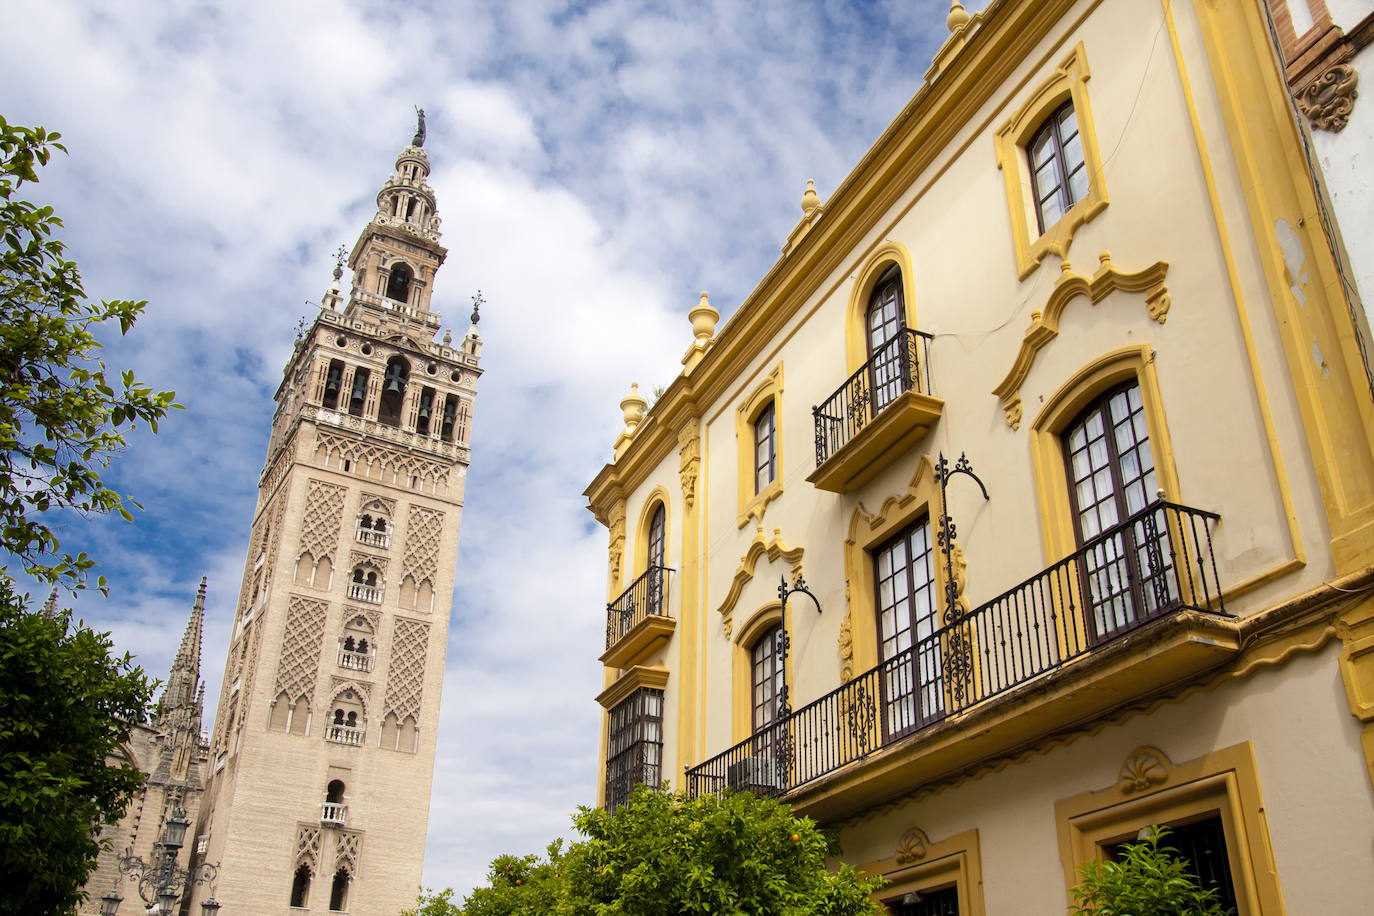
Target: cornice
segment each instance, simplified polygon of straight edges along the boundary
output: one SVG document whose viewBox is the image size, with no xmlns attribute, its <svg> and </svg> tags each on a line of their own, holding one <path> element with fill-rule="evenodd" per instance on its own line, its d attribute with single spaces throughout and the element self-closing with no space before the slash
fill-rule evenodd
<svg viewBox="0 0 1374 916">
<path fill-rule="evenodd" d="M 780 257 L 722 327 L 700 361 L 678 376 L 661 396 L 614 467 L 623 489 L 631 490 L 665 454 L 674 437 L 671 423 L 660 423 L 658 436 L 646 429 L 652 419 L 676 416 L 690 401 L 695 411 L 714 403 L 802 307 L 810 296 L 853 254 L 863 240 L 984 105 L 1003 88 L 1010 76 L 1040 41 L 1056 27 L 1076 0 L 994 0 L 955 54 L 941 54 L 945 69 L 933 72 L 825 203 L 825 213 L 788 253 Z"/>
</svg>

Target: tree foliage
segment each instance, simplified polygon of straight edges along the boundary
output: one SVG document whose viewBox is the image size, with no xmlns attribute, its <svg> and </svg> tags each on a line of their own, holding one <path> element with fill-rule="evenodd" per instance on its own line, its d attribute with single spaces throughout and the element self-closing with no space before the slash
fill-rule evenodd
<svg viewBox="0 0 1374 916">
<path fill-rule="evenodd" d="M 846 864 L 829 870 L 827 860 L 839 853 L 835 842 L 806 818 L 795 818 L 783 803 L 744 792 L 694 798 L 639 786 L 628 803 L 611 812 L 582 807 L 572 820 L 582 838 L 565 849 L 556 842 L 545 857 L 498 857 L 488 873 L 489 886 L 477 889 L 459 906 L 452 901 L 452 891 L 422 895 L 420 908 L 410 916 L 631 916 L 864 916 L 881 912 L 869 897 L 883 880 L 864 877 Z"/>
<path fill-rule="evenodd" d="M 99 476 L 125 444 L 123 433 L 143 422 L 153 429 L 175 404 L 173 392 L 157 392 L 137 382 L 131 372 L 112 374 L 98 357 L 97 331 L 109 323 L 127 334 L 146 303 L 128 300 L 93 303 L 86 300 L 79 271 L 54 232 L 63 225 L 50 207 L 21 199 L 19 189 L 38 181 L 38 171 L 61 146 L 59 134 L 10 124 L 0 117 L 0 548 L 7 556 L 0 573 L 0 876 L 0 915 L 71 912 L 96 861 L 98 826 L 118 819 L 143 778 L 131 765 L 107 766 L 107 760 L 129 736 L 130 724 L 145 719 L 154 685 L 127 655 L 114 658 L 109 634 L 95 632 L 66 613 L 50 616 L 34 613 L 29 598 L 17 589 L 15 565 L 38 580 L 83 589 L 94 560 L 83 552 L 63 553 L 50 513 L 65 509 L 83 515 L 117 512 L 128 520 L 133 502 L 107 486 Z"/>
<path fill-rule="evenodd" d="M 147 304 L 141 301 L 115 300 L 94 303 L 86 300 L 78 265 L 66 259 L 65 245 L 53 233 L 63 225 L 50 206 L 34 204 L 16 195 L 25 184 L 38 182 L 37 168 L 48 163 L 53 149 L 65 151 L 57 133 L 11 125 L 0 117 L 0 478 L 0 543 L 32 576 L 81 588 L 94 561 L 84 553 L 65 554 L 45 514 L 59 507 L 86 514 L 116 512 L 128 519 L 133 502 L 104 484 L 99 473 L 126 444 L 122 432 L 144 422 L 156 431 L 158 421 L 177 405 L 171 391 L 155 392 L 126 371 L 113 375 L 96 356 L 101 347 L 95 331 L 110 322 L 127 334 Z"/>
<path fill-rule="evenodd" d="M 1201 890 L 1187 863 L 1175 855 L 1176 850 L 1159 844 L 1170 832 L 1167 827 L 1150 827 L 1139 842 L 1123 845 L 1119 860 L 1087 863 L 1080 870 L 1081 882 L 1072 889 L 1075 902 L 1072 912 L 1076 916 L 1228 916 L 1233 910 L 1224 908 L 1217 902 L 1215 889 Z"/>
<path fill-rule="evenodd" d="M 74 622 L 69 612 L 50 617 L 28 611 L 7 583 L 0 583 L 0 873 L 7 876 L 0 892 L 0 914 L 64 913 L 73 907 L 99 852 L 93 827 L 122 813 L 129 798 L 142 785 L 143 776 L 132 764 L 106 765 L 128 735 L 128 722 L 142 720 L 154 687 L 127 655 L 113 658 L 110 638 Z"/>
</svg>

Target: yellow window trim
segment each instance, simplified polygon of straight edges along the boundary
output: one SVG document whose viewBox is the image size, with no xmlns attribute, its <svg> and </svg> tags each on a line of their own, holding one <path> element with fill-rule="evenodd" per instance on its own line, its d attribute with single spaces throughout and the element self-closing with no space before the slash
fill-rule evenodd
<svg viewBox="0 0 1374 916">
<path fill-rule="evenodd" d="M 1188 763 L 1174 765 L 1163 751 L 1150 745 L 1135 749 L 1124 759 L 1117 780 L 1112 786 L 1059 801 L 1054 805 L 1061 859 L 1065 872 L 1066 892 L 1079 881 L 1079 868 L 1088 862 L 1105 859 L 1103 845 L 1134 840 L 1140 827 L 1199 818 L 1217 812 L 1222 818 L 1241 916 L 1276 916 L 1285 912 L 1264 812 L 1253 751 L 1249 741 L 1206 754 Z"/>
<path fill-rule="evenodd" d="M 858 870 L 870 876 L 882 876 L 891 883 L 872 895 L 876 902 L 899 900 L 907 893 L 929 891 L 955 884 L 958 892 L 958 912 L 967 916 L 984 916 L 983 884 L 978 832 L 976 828 L 961 832 L 938 842 L 932 842 L 924 830 L 914 827 L 899 836 L 896 849 L 892 856 L 858 866 Z"/>
<path fill-rule="evenodd" d="M 1019 278 L 1026 279 L 1049 253 L 1065 258 L 1077 229 L 1103 211 L 1109 202 L 1095 125 L 1087 91 L 1087 82 L 1091 76 L 1083 43 L 1079 42 L 1052 74 L 994 135 L 997 162 L 1005 180 L 1010 222 Z M 1042 234 L 1032 238 L 1038 226 L 1025 147 L 1037 129 L 1066 100 L 1072 100 L 1089 182 L 1088 192 Z"/>
<path fill-rule="evenodd" d="M 777 601 L 772 601 L 759 608 L 735 633 L 732 652 L 733 660 L 733 691 L 732 728 L 733 742 L 737 743 L 746 739 L 753 733 L 752 712 L 752 677 L 751 652 L 760 637 L 770 628 L 782 620 L 781 604 Z M 792 657 L 790 652 L 785 664 L 785 679 L 790 690 L 794 684 Z M 787 633 L 790 640 L 793 633 L 792 620 L 787 621 Z"/>
<path fill-rule="evenodd" d="M 635 691 L 641 688 L 647 688 L 661 690 L 665 689 L 668 680 L 669 672 L 667 668 L 660 666 L 643 666 L 637 665 L 630 668 L 597 696 L 596 701 L 608 712 L 626 699 Z"/>
<path fill-rule="evenodd" d="M 1080 369 L 1046 401 L 1031 427 L 1031 449 L 1046 565 L 1056 562 L 1077 549 L 1068 482 L 1061 442 L 1061 433 L 1089 402 L 1109 388 L 1132 379 L 1138 383 L 1159 485 L 1171 501 L 1181 501 L 1181 493 L 1155 366 L 1154 351 L 1149 343 L 1120 348 L 1107 353 Z"/>
<path fill-rule="evenodd" d="M 736 432 L 739 469 L 738 480 L 739 505 L 737 527 L 742 528 L 752 519 L 761 525 L 767 505 L 783 493 L 783 428 L 782 421 L 783 363 L 780 361 L 746 399 L 738 407 L 736 413 Z M 773 406 L 774 425 L 775 477 L 763 490 L 755 493 L 754 440 L 754 424 L 762 411 L 770 402 Z"/>
<path fill-rule="evenodd" d="M 906 327 L 914 329 L 918 327 L 914 283 L 914 272 L 909 251 L 903 244 L 889 240 L 880 245 L 870 253 L 862 268 L 857 272 L 846 311 L 846 355 L 848 374 L 852 374 L 868 361 L 867 310 L 870 296 L 875 285 L 889 267 L 896 265 L 901 274 Z M 837 379 L 835 387 L 845 380 Z"/>
<path fill-rule="evenodd" d="M 928 455 L 922 455 L 917 461 L 915 473 L 904 490 L 885 499 L 876 513 L 868 514 L 861 506 L 854 509 L 845 543 L 844 556 L 848 607 L 839 638 L 840 676 L 842 683 L 878 665 L 878 635 L 875 609 L 876 601 L 871 550 L 923 515 L 931 517 L 933 533 L 935 515 L 939 514 L 938 489 L 934 482 L 934 466 Z M 935 562 L 935 585 L 937 597 L 945 595 L 945 573 L 942 562 Z"/>
</svg>

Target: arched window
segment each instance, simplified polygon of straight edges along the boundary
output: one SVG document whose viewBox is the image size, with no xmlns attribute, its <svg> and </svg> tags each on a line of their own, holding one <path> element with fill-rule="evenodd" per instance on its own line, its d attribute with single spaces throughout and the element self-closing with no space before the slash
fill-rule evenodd
<svg viewBox="0 0 1374 916">
<path fill-rule="evenodd" d="M 326 379 L 321 403 L 325 408 L 334 409 L 338 407 L 341 391 L 342 379 L 344 366 L 340 360 L 331 360 L 326 371 Z"/>
<path fill-rule="evenodd" d="M 367 654 L 369 650 L 368 640 L 365 637 L 358 642 L 357 651 L 362 654 Z"/>
<path fill-rule="evenodd" d="M 360 367 L 355 369 L 349 397 L 348 414 L 355 416 L 361 416 L 364 412 L 366 401 L 369 376 L 369 370 Z"/>
<path fill-rule="evenodd" d="M 352 579 L 354 583 L 363 584 L 365 579 L 365 575 L 364 571 L 361 567 L 357 567 L 353 571 Z"/>
<path fill-rule="evenodd" d="M 435 389 L 426 385 L 421 392 L 416 418 L 416 432 L 426 436 L 430 433 L 432 416 L 434 411 Z"/>
<path fill-rule="evenodd" d="M 366 575 L 366 584 L 370 587 L 376 587 L 378 580 L 377 572 L 374 570 L 369 570 Z"/>
<path fill-rule="evenodd" d="M 351 877 L 346 869 L 341 868 L 334 875 L 331 886 L 330 911 L 343 911 L 346 907 Z"/>
<path fill-rule="evenodd" d="M 326 802 L 333 804 L 342 804 L 344 799 L 345 785 L 343 781 L 335 779 L 330 781 L 327 786 Z"/>
<path fill-rule="evenodd" d="M 345 715 L 343 709 L 335 709 L 333 715 L 333 723 L 336 725 L 341 725 L 345 724 L 344 719 Z"/>
<path fill-rule="evenodd" d="M 781 643 L 782 629 L 780 624 L 774 624 L 763 632 L 750 649 L 751 691 L 751 727 L 756 734 L 777 720 L 785 678 Z"/>
<path fill-rule="evenodd" d="M 414 275 L 408 265 L 398 262 L 392 266 L 387 284 L 386 298 L 402 303 L 409 303 L 410 289 Z"/>
<path fill-rule="evenodd" d="M 351 652 L 356 651 L 356 644 L 354 639 L 351 635 L 345 638 L 343 646 L 345 650 Z"/>
<path fill-rule="evenodd" d="M 1048 117 L 1033 135 L 1026 148 L 1039 231 L 1043 233 L 1089 191 L 1089 180 L 1072 101 L 1066 101 Z"/>
<path fill-rule="evenodd" d="M 393 356 L 388 362 L 385 370 L 378 412 L 378 421 L 397 427 L 400 422 L 402 405 L 404 401 L 410 368 L 408 363 L 403 357 Z"/>
<path fill-rule="evenodd" d="M 867 350 L 870 363 L 870 383 L 872 388 L 873 412 L 877 412 L 897 398 L 909 385 L 905 345 L 905 310 L 901 270 L 894 264 L 885 271 L 874 286 L 870 294 L 865 317 Z"/>
<path fill-rule="evenodd" d="M 888 740 L 940 719 L 944 712 L 940 642 L 932 636 L 940 627 L 929 518 L 925 516 L 873 550 L 879 658 L 884 664 L 884 734 Z"/>
<path fill-rule="evenodd" d="M 358 723 L 358 715 L 356 711 L 349 711 L 347 714 L 345 724 L 351 728 L 356 728 Z"/>
<path fill-rule="evenodd" d="M 308 865 L 302 864 L 297 868 L 293 878 L 290 902 L 290 907 L 303 908 L 308 907 L 309 893 L 312 875 Z"/>
<path fill-rule="evenodd" d="M 360 527 L 369 530 L 373 529 L 373 520 L 370 515 L 364 514 L 360 520 Z"/>
<path fill-rule="evenodd" d="M 660 502 L 655 508 L 648 530 L 647 561 L 647 570 L 649 577 L 647 595 L 648 615 L 663 616 L 666 548 L 666 509 Z"/>
<path fill-rule="evenodd" d="M 774 402 L 770 401 L 760 412 L 754 422 L 754 492 L 761 493 L 776 477 L 776 430 Z"/>
<path fill-rule="evenodd" d="M 1066 429 L 1062 437 L 1075 530 L 1079 547 L 1087 549 L 1080 566 L 1091 638 L 1098 642 L 1155 614 L 1175 598 L 1167 525 L 1156 523 L 1154 512 L 1138 515 L 1156 500 L 1158 484 L 1139 383 L 1134 380 L 1109 390 L 1089 404 Z"/>
<path fill-rule="evenodd" d="M 385 532 L 387 529 L 387 523 L 385 517 L 377 517 L 373 526 L 374 530 L 378 532 Z"/>
</svg>

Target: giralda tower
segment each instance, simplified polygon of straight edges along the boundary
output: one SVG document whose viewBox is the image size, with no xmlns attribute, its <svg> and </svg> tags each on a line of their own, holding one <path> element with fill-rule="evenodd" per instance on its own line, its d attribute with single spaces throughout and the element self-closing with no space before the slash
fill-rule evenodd
<svg viewBox="0 0 1374 916">
<path fill-rule="evenodd" d="M 299 335 L 279 388 L 211 746 L 211 777 L 197 832 L 197 860 L 220 864 L 214 893 L 228 914 L 346 911 L 354 916 L 392 916 L 413 902 L 421 879 L 446 643 L 480 349 L 477 309 L 462 341 L 436 340 L 441 318 L 430 307 L 435 276 L 444 259 L 420 113 L 420 128 L 377 195 L 378 208 L 346 259 L 354 280 L 347 294 L 341 287 L 342 261 L 314 322 Z M 198 887 L 190 911 L 209 895 L 209 887 Z"/>
</svg>

